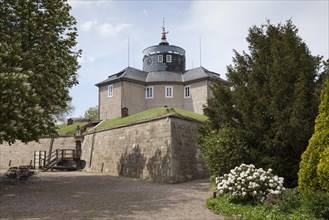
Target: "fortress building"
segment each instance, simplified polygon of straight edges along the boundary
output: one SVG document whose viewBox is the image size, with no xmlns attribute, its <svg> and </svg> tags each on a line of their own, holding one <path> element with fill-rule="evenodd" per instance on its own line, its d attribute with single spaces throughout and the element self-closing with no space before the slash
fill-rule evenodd
<svg viewBox="0 0 329 220">
<path fill-rule="evenodd" d="M 118 73 L 111 75 L 105 80 L 96 84 L 99 89 L 99 120 L 115 118 L 144 111 L 153 108 L 165 106 L 184 109 L 196 113 L 203 114 L 203 107 L 206 103 L 208 98 L 211 94 L 210 85 L 213 78 L 220 79 L 219 74 L 213 72 L 206 69 L 201 66 L 196 68 L 186 70 L 185 50 L 181 47 L 170 45 L 167 41 L 165 27 L 163 26 L 161 41 L 159 45 L 151 46 L 143 50 L 143 70 L 128 67 Z"/>
</svg>

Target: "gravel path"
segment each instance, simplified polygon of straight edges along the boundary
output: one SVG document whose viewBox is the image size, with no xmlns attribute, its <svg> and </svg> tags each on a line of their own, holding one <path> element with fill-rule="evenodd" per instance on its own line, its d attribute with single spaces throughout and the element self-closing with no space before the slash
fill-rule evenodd
<svg viewBox="0 0 329 220">
<path fill-rule="evenodd" d="M 213 194 L 209 189 L 209 182 L 207 179 L 194 181 L 180 184 L 160 184 L 144 182 L 139 180 L 123 177 L 117 177 L 79 172 L 48 172 L 38 174 L 26 182 L 22 183 L 13 182 L 3 178 L 0 179 L 0 215 L 1 219 L 5 218 L 14 219 L 26 219 L 30 218 L 39 219 L 138 219 L 142 220 L 147 219 L 167 220 L 172 219 L 222 219 L 221 217 L 212 213 L 204 207 L 205 200 Z"/>
</svg>

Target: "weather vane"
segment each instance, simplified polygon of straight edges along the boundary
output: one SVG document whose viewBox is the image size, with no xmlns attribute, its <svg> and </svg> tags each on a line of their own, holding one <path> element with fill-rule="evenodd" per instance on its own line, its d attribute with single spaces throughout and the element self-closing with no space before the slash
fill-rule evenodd
<svg viewBox="0 0 329 220">
<path fill-rule="evenodd" d="M 161 40 L 164 42 L 166 42 L 166 34 L 170 33 L 169 32 L 168 30 L 166 33 L 165 28 L 165 18 L 163 18 L 162 34 Z"/>
</svg>

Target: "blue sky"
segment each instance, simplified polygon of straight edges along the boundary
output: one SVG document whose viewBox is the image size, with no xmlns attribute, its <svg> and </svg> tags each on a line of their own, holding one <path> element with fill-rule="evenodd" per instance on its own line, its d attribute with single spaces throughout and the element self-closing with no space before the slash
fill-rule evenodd
<svg viewBox="0 0 329 220">
<path fill-rule="evenodd" d="M 73 98 L 72 103 L 76 109 L 72 116 L 83 116 L 87 108 L 98 105 L 98 88 L 95 84 L 106 79 L 110 75 L 115 74 L 128 66 L 128 38 L 129 40 L 129 66 L 142 69 L 142 49 L 160 43 L 162 22 L 164 16 L 166 29 L 169 33 L 167 39 L 169 43 L 184 48 L 186 52 L 186 68 L 190 68 L 200 66 L 200 37 L 201 39 L 201 64 L 205 68 L 218 73 L 225 79 L 226 66 L 232 63 L 233 49 L 239 52 L 247 51 L 248 45 L 246 39 L 250 27 L 254 25 L 259 26 L 265 23 L 268 18 L 272 24 L 284 23 L 290 18 L 298 28 L 300 36 L 308 46 L 313 55 L 321 55 L 328 60 L 329 54 L 329 1 L 211 1 L 122 1 L 106 0 L 98 1 L 68 0 L 72 8 L 71 14 L 77 19 L 78 35 L 78 48 L 83 50 L 82 57 L 79 62 L 81 66 L 78 72 L 79 76 L 79 84 L 70 90 L 70 94 Z"/>
</svg>

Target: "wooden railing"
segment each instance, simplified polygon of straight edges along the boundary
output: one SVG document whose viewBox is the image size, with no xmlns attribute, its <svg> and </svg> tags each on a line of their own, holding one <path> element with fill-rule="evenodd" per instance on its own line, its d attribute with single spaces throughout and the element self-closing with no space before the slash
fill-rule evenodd
<svg viewBox="0 0 329 220">
<path fill-rule="evenodd" d="M 51 153 L 51 154 L 44 158 L 44 167 L 41 168 L 46 171 L 47 170 L 54 166 L 59 162 L 64 159 L 79 159 L 80 157 L 80 153 L 73 149 L 56 149 L 56 150 Z"/>
</svg>

